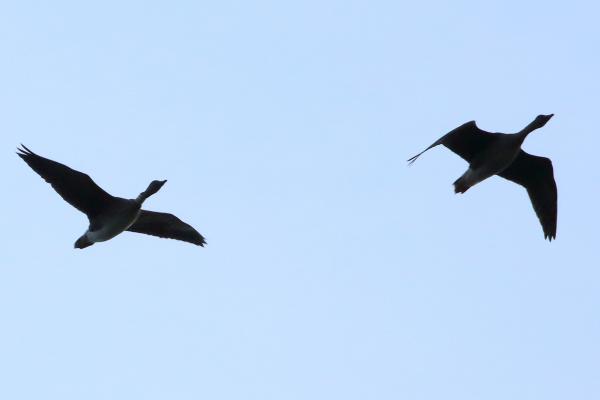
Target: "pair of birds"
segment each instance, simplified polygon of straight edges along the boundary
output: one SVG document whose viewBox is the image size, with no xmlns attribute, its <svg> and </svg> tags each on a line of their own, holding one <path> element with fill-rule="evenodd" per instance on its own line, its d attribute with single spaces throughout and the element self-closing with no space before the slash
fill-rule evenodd
<svg viewBox="0 0 600 400">
<path fill-rule="evenodd" d="M 514 134 L 492 133 L 479 129 L 473 120 L 449 132 L 420 153 L 407 160 L 411 164 L 424 152 L 438 145 L 443 145 L 470 163 L 467 171 L 454 182 L 455 193 L 463 193 L 476 184 L 494 175 L 498 175 L 525 187 L 542 226 L 545 238 L 551 240 L 556 238 L 557 210 L 557 190 L 551 161 L 547 158 L 531 155 L 521 150 L 522 143 L 531 132 L 542 127 L 552 118 L 553 114 L 539 116 L 522 130 Z M 112 196 L 97 185 L 88 175 L 38 155 L 23 145 L 17 154 L 37 173 L 51 185 L 65 201 L 87 215 L 90 227 L 75 243 L 73 247 L 82 249 L 114 237 L 124 231 L 128 231 L 185 241 L 202 247 L 205 243 L 204 237 L 188 224 L 171 214 L 143 210 L 141 206 L 147 198 L 159 191 L 167 181 L 153 180 L 146 190 L 134 199 L 126 199 Z"/>
</svg>

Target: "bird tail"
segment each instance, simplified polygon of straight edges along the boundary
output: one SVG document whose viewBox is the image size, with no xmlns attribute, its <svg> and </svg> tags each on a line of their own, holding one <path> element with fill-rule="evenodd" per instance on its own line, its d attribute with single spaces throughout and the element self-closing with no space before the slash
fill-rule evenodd
<svg viewBox="0 0 600 400">
<path fill-rule="evenodd" d="M 455 193 L 465 193 L 471 186 L 467 181 L 464 176 L 462 176 L 456 180 L 453 184 Z"/>
<path fill-rule="evenodd" d="M 93 242 L 88 239 L 86 234 L 84 234 L 75 242 L 74 247 L 74 248 L 83 249 L 90 246 L 94 244 L 94 242 Z"/>
</svg>

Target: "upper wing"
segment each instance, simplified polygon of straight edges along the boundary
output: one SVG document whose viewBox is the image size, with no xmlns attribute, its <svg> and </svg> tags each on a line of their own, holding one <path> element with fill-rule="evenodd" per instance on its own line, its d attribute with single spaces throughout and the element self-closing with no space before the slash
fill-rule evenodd
<svg viewBox="0 0 600 400">
<path fill-rule="evenodd" d="M 441 144 L 443 145 L 470 163 L 476 155 L 484 150 L 495 141 L 499 134 L 492 133 L 484 131 L 478 128 L 475 121 L 470 121 L 456 128 L 443 136 L 423 151 L 407 160 L 412 163 L 422 154 L 433 147 Z"/>
<path fill-rule="evenodd" d="M 70 168 L 57 162 L 47 159 L 36 154 L 29 150 L 26 146 L 22 145 L 17 154 L 37 173 L 46 181 L 51 184 L 54 189 L 63 199 L 80 211 L 86 214 L 90 218 L 99 214 L 112 204 L 114 197 L 109 194 L 97 185 L 88 175 Z"/>
<path fill-rule="evenodd" d="M 557 187 L 554 179 L 552 162 L 548 158 L 531 155 L 521 150 L 517 157 L 512 164 L 498 175 L 525 187 L 528 193 L 534 209 L 543 228 L 545 238 L 550 240 L 555 239 L 557 226 Z"/>
<path fill-rule="evenodd" d="M 185 241 L 191 243 L 202 246 L 206 243 L 204 237 L 191 226 L 182 221 L 172 214 L 142 210 L 135 223 L 126 230 L 156 236 L 163 238 L 167 238 Z"/>
</svg>

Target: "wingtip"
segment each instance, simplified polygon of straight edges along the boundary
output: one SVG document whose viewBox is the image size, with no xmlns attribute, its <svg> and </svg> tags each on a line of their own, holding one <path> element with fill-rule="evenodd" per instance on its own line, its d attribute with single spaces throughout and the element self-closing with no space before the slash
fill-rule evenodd
<svg viewBox="0 0 600 400">
<path fill-rule="evenodd" d="M 28 148 L 28 147 L 21 143 L 20 144 L 17 148 L 17 153 L 19 156 L 23 156 L 35 154 L 35 153 Z"/>
<path fill-rule="evenodd" d="M 408 166 L 412 166 L 417 159 L 420 155 L 419 153 L 418 155 L 416 155 L 406 160 Z"/>
<path fill-rule="evenodd" d="M 207 244 L 206 243 L 205 237 L 198 232 L 194 230 L 192 237 L 185 241 L 187 241 L 198 246 L 203 247 Z"/>
</svg>

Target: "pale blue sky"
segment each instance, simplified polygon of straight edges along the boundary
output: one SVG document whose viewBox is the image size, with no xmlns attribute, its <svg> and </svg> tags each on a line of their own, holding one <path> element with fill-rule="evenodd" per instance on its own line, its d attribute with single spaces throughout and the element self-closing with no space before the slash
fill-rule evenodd
<svg viewBox="0 0 600 400">
<path fill-rule="evenodd" d="M 594 2 L 501 1 L 489 2 L 309 1 L 298 2 L 250 1 L 191 2 L 107 1 L 4 2 L 0 7 L 0 167 L 4 173 L 0 279 L 0 399 L 249 399 L 264 400 L 399 399 L 422 400 L 590 399 L 600 397 L 600 275 L 597 245 L 599 187 L 598 140 L 600 10 Z M 556 113 L 546 127 L 527 138 L 525 150 L 552 158 L 559 190 L 558 240 L 547 243 L 523 188 L 494 177 L 461 196 L 454 195 L 451 184 L 467 165 L 446 149 L 436 147 L 409 169 L 404 161 L 454 127 L 474 118 L 484 130 L 516 132 L 540 113 Z M 173 212 L 207 237 L 207 248 L 128 233 L 80 252 L 71 247 L 87 226 L 85 217 L 67 204 L 13 153 L 21 142 L 40 154 L 86 172 L 112 194 L 134 198 L 153 178 L 170 180 L 147 204 L 148 209 Z"/>
</svg>

